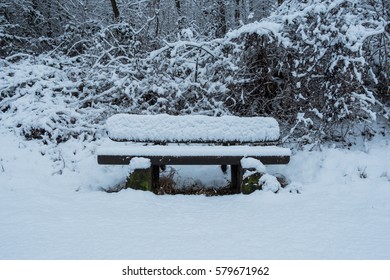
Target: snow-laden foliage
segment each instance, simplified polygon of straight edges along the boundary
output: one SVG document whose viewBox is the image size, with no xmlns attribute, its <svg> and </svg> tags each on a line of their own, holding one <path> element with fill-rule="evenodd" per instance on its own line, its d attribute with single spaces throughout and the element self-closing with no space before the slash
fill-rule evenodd
<svg viewBox="0 0 390 280">
<path fill-rule="evenodd" d="M 364 48 L 365 56 L 377 78 L 375 87 L 379 95 L 383 97 L 383 101 L 389 105 L 390 101 L 390 82 L 389 84 L 390 76 L 390 22 L 390 1 L 384 0 L 375 1 L 375 0 L 368 1 L 371 5 L 371 11 L 376 16 L 373 18 L 381 19 L 384 23 L 384 27 L 385 31 L 370 37 L 365 42 Z"/>
<path fill-rule="evenodd" d="M 11 129 L 15 129 L 29 139 L 38 138 L 56 142 L 82 136 L 92 139 L 103 131 L 102 125 L 107 117 L 117 112 L 145 114 L 166 113 L 177 115 L 193 114 L 220 115 L 232 114 L 249 116 L 268 115 L 278 119 L 286 137 L 299 135 L 306 141 L 345 138 L 355 124 L 372 122 L 379 116 L 389 117 L 384 105 L 389 99 L 389 8 L 386 1 L 357 0 L 317 0 L 305 1 L 287 0 L 269 17 L 259 22 L 248 24 L 227 33 L 222 39 L 202 40 L 191 28 L 183 29 L 175 41 L 165 42 L 163 47 L 150 52 L 153 46 L 129 24 L 123 22 L 107 25 L 92 21 L 66 25 L 54 48 L 38 56 L 27 55 L 26 52 L 7 55 L 8 47 L 0 49 L 5 58 L 0 61 L 0 106 L 2 123 Z M 9 25 L 0 25 L 3 31 Z"/>
<path fill-rule="evenodd" d="M 69 65 L 69 58 L 53 60 L 46 56 L 38 57 L 27 56 L 22 58 L 14 56 L 8 59 L 0 61 L 0 106 L 1 110 L 0 119 L 4 127 L 17 131 L 28 139 L 42 139 L 46 142 L 51 141 L 61 142 L 73 136 L 78 137 L 83 134 L 88 138 L 94 136 L 97 128 L 94 123 L 97 114 L 104 114 L 104 108 L 93 111 L 87 109 L 79 101 L 81 86 L 79 75 L 82 71 L 77 64 Z"/>
<path fill-rule="evenodd" d="M 306 140 L 344 139 L 356 124 L 367 124 L 377 119 L 377 113 L 381 114 L 382 102 L 388 100 L 389 89 L 388 78 L 389 69 L 382 66 L 379 70 L 373 66 L 389 64 L 389 57 L 384 55 L 389 46 L 388 14 L 383 12 L 388 10 L 383 2 L 383 11 L 379 13 L 378 2 L 359 0 L 350 0 L 326 1 L 315 0 L 311 1 L 286 1 L 273 16 L 259 23 L 250 24 L 229 33 L 222 39 L 201 44 L 205 50 L 204 55 L 208 60 L 197 54 L 190 57 L 197 62 L 191 69 L 188 64 L 191 44 L 186 44 L 184 49 L 182 42 L 177 42 L 171 47 L 172 51 L 169 58 L 192 74 L 193 79 L 198 79 L 204 86 L 220 83 L 224 86 L 214 97 L 218 96 L 231 113 L 243 115 L 272 115 L 291 124 L 298 122 L 298 127 L 302 129 L 301 134 L 309 136 Z M 372 54 L 367 51 L 372 41 L 377 42 L 380 37 L 382 45 L 376 55 L 378 59 L 372 59 Z M 193 69 L 203 69 L 197 72 Z"/>
<path fill-rule="evenodd" d="M 278 11 L 262 22 L 246 25 L 239 29 L 228 33 L 223 39 L 201 42 L 181 41 L 169 44 L 164 48 L 152 54 L 157 72 L 169 79 L 166 74 L 172 75 L 181 92 L 185 92 L 187 100 L 191 100 L 188 96 L 196 96 L 198 100 L 214 100 L 224 103 L 222 107 L 228 109 L 230 113 L 242 115 L 271 115 L 293 127 L 292 132 L 307 136 L 305 141 L 332 139 L 343 139 L 359 124 L 366 125 L 376 120 L 378 113 L 381 114 L 382 104 L 388 97 L 388 90 L 379 92 L 377 88 L 388 88 L 388 68 L 381 67 L 379 71 L 373 67 L 379 63 L 372 60 L 372 54 L 367 51 L 371 41 L 377 42 L 382 37 L 381 59 L 381 65 L 390 61 L 383 54 L 390 44 L 382 38 L 388 37 L 388 16 L 378 12 L 377 2 L 361 0 L 350 0 L 326 1 L 315 0 L 311 1 L 285 1 Z"/>
<path fill-rule="evenodd" d="M 284 24 L 283 37 L 288 38 L 291 43 L 287 49 L 287 55 L 280 66 L 289 68 L 290 76 L 290 90 L 294 92 L 294 101 L 292 107 L 298 113 L 305 113 L 306 123 L 315 128 L 321 138 L 336 133 L 341 137 L 349 130 L 351 125 L 363 121 L 376 121 L 376 115 L 375 108 L 379 103 L 374 91 L 379 82 L 375 72 L 372 68 L 372 59 L 365 50 L 365 46 L 377 36 L 388 36 L 388 19 L 380 15 L 377 11 L 373 1 L 357 0 L 324 0 L 298 1 L 292 0 L 284 3 L 272 19 Z M 339 130 L 343 124 L 346 130 Z"/>
</svg>

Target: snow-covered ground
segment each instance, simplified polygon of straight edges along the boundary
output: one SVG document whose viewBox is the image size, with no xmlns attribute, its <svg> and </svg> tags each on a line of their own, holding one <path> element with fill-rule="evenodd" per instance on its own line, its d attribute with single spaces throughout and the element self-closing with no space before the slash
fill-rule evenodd
<svg viewBox="0 0 390 280">
<path fill-rule="evenodd" d="M 202 196 L 168 195 L 158 196 L 151 193 L 129 189 L 114 193 L 107 193 L 101 190 L 124 180 L 128 167 L 97 166 L 95 150 L 107 139 L 86 144 L 73 139 L 56 147 L 33 141 L 27 141 L 2 128 L 0 134 L 0 259 L 390 259 L 390 140 L 388 136 L 378 136 L 360 151 L 359 146 L 352 149 L 325 148 L 321 151 L 301 151 L 295 154 L 288 165 L 269 168 L 270 172 L 284 173 L 301 193 L 258 191 L 250 195 L 237 195 L 210 197 Z M 181 176 L 190 176 L 211 181 L 223 179 L 217 167 L 199 168 L 187 167 Z"/>
</svg>

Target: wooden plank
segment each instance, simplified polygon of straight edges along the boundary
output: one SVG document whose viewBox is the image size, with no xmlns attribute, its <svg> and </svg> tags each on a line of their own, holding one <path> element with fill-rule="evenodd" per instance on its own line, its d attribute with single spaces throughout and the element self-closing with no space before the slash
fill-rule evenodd
<svg viewBox="0 0 390 280">
<path fill-rule="evenodd" d="M 147 156 L 151 161 L 152 165 L 237 165 L 244 156 L 185 156 L 181 157 L 171 156 Z M 146 157 L 141 155 L 98 155 L 98 164 L 117 165 L 128 165 L 133 157 Z M 252 156 L 248 155 L 248 157 L 252 157 L 261 161 L 264 165 L 277 164 L 287 164 L 290 160 L 290 156 Z"/>
</svg>

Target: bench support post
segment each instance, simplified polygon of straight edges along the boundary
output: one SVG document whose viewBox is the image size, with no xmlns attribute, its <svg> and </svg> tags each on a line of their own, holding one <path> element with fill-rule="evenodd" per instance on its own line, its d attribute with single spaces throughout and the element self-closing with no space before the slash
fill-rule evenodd
<svg viewBox="0 0 390 280">
<path fill-rule="evenodd" d="M 231 188 L 234 193 L 241 193 L 242 179 L 242 168 L 240 164 L 236 165 L 231 165 Z"/>
<path fill-rule="evenodd" d="M 151 182 L 151 190 L 152 192 L 156 192 L 159 185 L 159 175 L 160 169 L 159 165 L 152 165 L 151 167 L 152 171 Z"/>
</svg>

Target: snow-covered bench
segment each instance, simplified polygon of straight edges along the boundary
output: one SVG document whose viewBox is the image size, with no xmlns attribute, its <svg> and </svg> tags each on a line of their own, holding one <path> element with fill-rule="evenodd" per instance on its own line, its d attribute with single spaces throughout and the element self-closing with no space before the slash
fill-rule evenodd
<svg viewBox="0 0 390 280">
<path fill-rule="evenodd" d="M 285 164 L 289 162 L 291 153 L 289 149 L 275 146 L 280 136 L 279 125 L 275 119 L 267 117 L 243 117 L 227 116 L 215 117 L 195 115 L 181 116 L 172 116 L 164 114 L 156 115 L 145 115 L 117 114 L 108 119 L 106 125 L 108 135 L 110 139 L 116 142 L 133 142 L 132 144 L 124 143 L 114 143 L 109 147 L 102 147 L 98 153 L 98 164 L 128 165 L 133 158 L 146 158 L 150 160 L 151 168 L 152 192 L 158 184 L 160 167 L 166 165 L 231 165 L 231 185 L 235 192 L 241 193 L 242 175 L 241 159 L 248 157 L 258 159 L 264 164 Z"/>
</svg>

